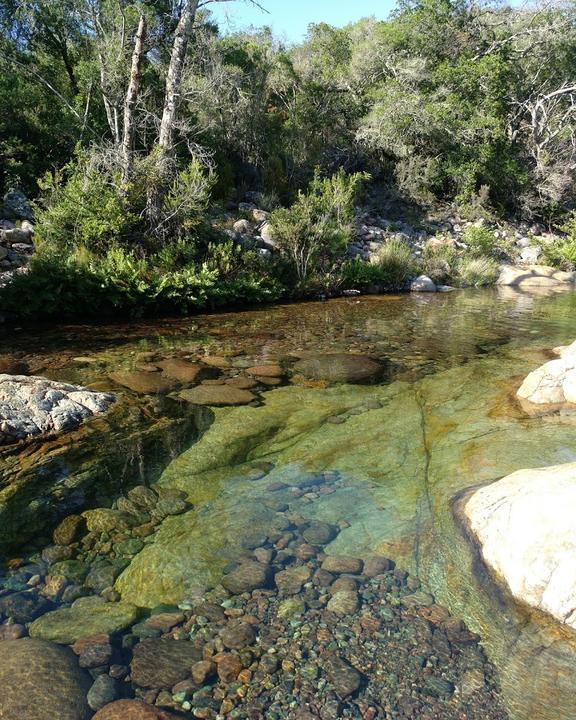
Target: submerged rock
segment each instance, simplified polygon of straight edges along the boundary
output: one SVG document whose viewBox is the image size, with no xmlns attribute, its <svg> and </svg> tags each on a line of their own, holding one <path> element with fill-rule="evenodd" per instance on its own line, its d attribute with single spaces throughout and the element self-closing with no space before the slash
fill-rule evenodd
<svg viewBox="0 0 576 720">
<path fill-rule="evenodd" d="M 350 384 L 375 382 L 384 373 L 384 366 L 380 363 L 365 355 L 340 353 L 331 353 L 312 356 L 298 361 L 293 368 L 294 373 L 301 375 L 309 379 L 333 382 L 352 383 Z"/>
<path fill-rule="evenodd" d="M 42 377 L 15 375 L 0 375 L 0 445 L 32 437 L 72 430 L 88 419 L 107 412 L 115 401 L 115 396 L 111 394 L 95 392 L 79 386 L 55 382 Z"/>
<path fill-rule="evenodd" d="M 119 700 L 105 706 L 94 715 L 93 720 L 169 720 L 176 719 L 177 716 L 167 711 L 146 704 L 138 700 Z"/>
<path fill-rule="evenodd" d="M 477 542 L 484 561 L 499 580 L 505 583 L 517 600 L 548 613 L 564 624 L 576 629 L 576 575 L 574 571 L 574 558 L 576 554 L 576 525 L 573 520 L 576 506 L 576 462 L 564 465 L 517 471 L 492 484 L 476 490 L 462 506 L 464 516 Z"/>
<path fill-rule="evenodd" d="M 77 661 L 72 651 L 38 639 L 25 638 L 0 642 L 0 651 L 2 655 L 0 666 L 0 719 L 5 720 L 86 720 L 91 714 L 85 697 L 92 682 L 89 674 L 78 667 Z"/>
<path fill-rule="evenodd" d="M 98 597 L 84 597 L 75 601 L 70 608 L 62 608 L 45 614 L 32 623 L 29 629 L 30 635 L 35 638 L 63 644 L 72 644 L 81 638 L 105 634 L 111 634 L 121 631 L 133 624 L 138 618 L 138 609 L 132 604 L 123 602 L 109 603 Z"/>
<path fill-rule="evenodd" d="M 127 388 L 139 394 L 166 394 L 176 388 L 179 383 L 176 379 L 164 375 L 160 373 L 134 370 L 135 371 L 121 371 L 110 374 L 110 379 L 117 384 Z"/>
</svg>

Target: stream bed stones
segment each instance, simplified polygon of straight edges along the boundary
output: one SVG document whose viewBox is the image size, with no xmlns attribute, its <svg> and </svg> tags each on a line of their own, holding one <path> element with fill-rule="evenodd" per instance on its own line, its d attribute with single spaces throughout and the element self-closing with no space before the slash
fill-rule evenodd
<svg viewBox="0 0 576 720">
<path fill-rule="evenodd" d="M 88 586 L 67 585 L 58 610 L 47 600 L 53 568 L 62 562 L 29 561 L 9 573 L 3 583 L 4 597 L 12 597 L 7 588 L 33 593 L 47 603 L 17 626 L 7 604 L 0 627 L 0 652 L 14 642 L 35 643 L 65 654 L 75 668 L 72 653 L 61 645 L 71 645 L 77 663 L 75 691 L 81 695 L 78 707 L 97 709 L 96 719 L 164 720 L 175 717 L 250 720 L 332 720 L 339 717 L 363 720 L 503 720 L 507 717 L 499 701 L 493 670 L 478 643 L 479 639 L 420 587 L 420 580 L 399 569 L 385 556 L 326 555 L 326 545 L 337 537 L 341 528 L 291 511 L 288 507 L 242 542 L 240 554 L 226 566 L 222 582 L 192 594 L 177 605 L 162 605 L 141 614 L 107 587 L 97 596 Z M 71 541 L 69 547 L 90 566 L 87 549 L 98 546 L 100 552 L 90 561 L 98 563 L 122 543 L 105 540 L 118 532 L 108 523 L 123 516 L 111 508 L 104 530 L 77 520 L 64 521 L 55 531 L 55 537 Z M 152 516 L 163 495 L 145 487 L 132 489 L 125 500 Z M 51 714 L 26 715 L 41 720 L 60 718 L 83 720 L 90 714 L 69 715 L 50 705 Z M 317 474 L 302 474 L 299 491 L 305 494 L 320 486 Z M 18 628 L 17 635 L 29 633 L 37 638 L 1 641 L 9 628 Z M 93 593 L 70 602 L 74 587 L 80 593 Z M 51 552 L 42 555 L 57 558 L 62 554 Z M 5 716 L 10 720 L 22 720 L 24 716 Z"/>
</svg>

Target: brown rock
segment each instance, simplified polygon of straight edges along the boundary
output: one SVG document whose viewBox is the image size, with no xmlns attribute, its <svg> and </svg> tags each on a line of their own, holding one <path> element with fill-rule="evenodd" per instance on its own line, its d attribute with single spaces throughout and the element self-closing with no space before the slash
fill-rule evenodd
<svg viewBox="0 0 576 720">
<path fill-rule="evenodd" d="M 255 388 L 258 384 L 256 380 L 241 375 L 236 377 L 227 379 L 225 382 L 228 385 L 242 389 L 249 390 Z"/>
<path fill-rule="evenodd" d="M 162 688 L 169 689 L 190 675 L 190 669 L 193 664 L 201 659 L 201 651 L 190 642 L 167 639 L 146 639 L 135 646 L 131 667 L 131 673 L 133 682 L 143 688 Z"/>
<path fill-rule="evenodd" d="M 356 383 L 364 383 L 376 381 L 383 374 L 384 366 L 365 355 L 360 355 L 340 353 L 332 353 L 312 356 L 297 362 L 293 367 L 294 373 L 298 374 L 313 380 L 323 380 L 331 382 Z"/>
<path fill-rule="evenodd" d="M 212 662 L 205 659 L 194 664 L 191 669 L 192 677 L 196 684 L 202 686 L 206 683 L 206 680 L 216 672 L 216 665 Z"/>
<path fill-rule="evenodd" d="M 26 629 L 24 625 L 13 623 L 15 624 L 0 625 L 0 641 L 12 640 L 16 640 L 21 638 L 26 635 Z"/>
<path fill-rule="evenodd" d="M 235 654 L 224 654 L 217 657 L 217 670 L 220 681 L 227 684 L 234 682 L 242 670 L 242 663 L 240 657 Z"/>
<path fill-rule="evenodd" d="M 139 394 L 165 394 L 175 389 L 179 383 L 176 380 L 159 373 L 155 373 L 138 371 L 120 371 L 110 374 L 109 378 L 114 382 Z"/>
<path fill-rule="evenodd" d="M 393 562 L 386 558 L 381 556 L 372 556 L 365 559 L 364 564 L 363 574 L 371 578 L 389 571 L 394 568 Z"/>
<path fill-rule="evenodd" d="M 361 674 L 346 661 L 336 655 L 328 658 L 325 664 L 325 668 L 328 678 L 337 694 L 343 698 L 351 695 L 359 689 L 362 678 Z"/>
<path fill-rule="evenodd" d="M 78 667 L 77 661 L 71 650 L 38 639 L 24 638 L 17 640 L 7 640 L 0 643 L 2 658 L 0 665 L 0 719 L 5 720 L 86 720 L 91 715 L 86 699 L 86 695 L 92 683 L 90 676 Z"/>
<path fill-rule="evenodd" d="M 270 364 L 268 365 L 260 365 L 251 367 L 246 370 L 246 373 L 254 377 L 265 378 L 282 378 L 285 374 L 282 368 L 277 364 Z"/>
<path fill-rule="evenodd" d="M 107 705 L 101 709 L 94 715 L 93 720 L 177 720 L 177 716 L 159 708 L 148 705 L 138 700 L 119 700 Z"/>
<path fill-rule="evenodd" d="M 227 625 L 221 632 L 220 637 L 225 647 L 231 649 L 240 650 L 254 643 L 256 638 L 256 633 L 252 625 L 242 622 Z"/>
<path fill-rule="evenodd" d="M 286 569 L 276 574 L 275 578 L 275 582 L 280 592 L 286 595 L 294 595 L 300 592 L 304 584 L 309 581 L 311 574 L 311 569 L 304 565 Z"/>
<path fill-rule="evenodd" d="M 236 569 L 223 577 L 222 584 L 227 590 L 233 594 L 240 594 L 268 586 L 271 578 L 270 568 L 257 562 L 245 562 Z"/>
<path fill-rule="evenodd" d="M 53 533 L 53 539 L 55 544 L 65 546 L 69 545 L 75 542 L 81 537 L 85 530 L 86 526 L 86 521 L 81 515 L 70 515 L 65 518 L 56 528 Z"/>
<path fill-rule="evenodd" d="M 177 359 L 169 359 L 158 363 L 162 370 L 165 377 L 171 378 L 183 384 L 189 384 L 198 383 L 204 380 L 216 377 L 219 374 L 217 368 L 197 363 L 192 363 L 185 360 Z"/>
<path fill-rule="evenodd" d="M 183 622 L 185 618 L 182 613 L 161 613 L 147 618 L 144 624 L 148 627 L 158 630 L 164 633 L 168 632 L 177 625 Z"/>
<path fill-rule="evenodd" d="M 350 615 L 356 612 L 359 607 L 359 597 L 357 591 L 353 590 L 340 590 L 333 595 L 327 605 L 328 610 L 340 616 Z"/>
<path fill-rule="evenodd" d="M 322 569 L 334 574 L 359 574 L 362 572 L 363 566 L 362 560 L 347 556 L 327 556 L 322 565 Z"/>
</svg>

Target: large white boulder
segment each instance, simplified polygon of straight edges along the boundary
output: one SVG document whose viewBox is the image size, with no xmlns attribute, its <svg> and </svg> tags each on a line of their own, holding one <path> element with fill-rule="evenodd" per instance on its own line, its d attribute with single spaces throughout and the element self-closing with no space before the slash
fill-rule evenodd
<svg viewBox="0 0 576 720">
<path fill-rule="evenodd" d="M 73 429 L 89 418 L 106 412 L 115 401 L 115 396 L 107 393 L 95 392 L 83 387 L 51 381 L 42 377 L 0 374 L 0 445 L 35 436 L 56 433 Z"/>
<path fill-rule="evenodd" d="M 503 265 L 500 269 L 500 275 L 496 285 L 505 286 L 512 286 L 522 288 L 545 287 L 552 287 L 561 285 L 572 284 L 576 283 L 576 273 L 562 271 L 548 266 L 538 265 L 531 265 L 521 268 L 509 265 Z"/>
<path fill-rule="evenodd" d="M 536 404 L 553 404 L 576 403 L 576 342 L 571 345 L 555 349 L 560 357 L 546 363 L 528 375 L 517 392 L 518 397 Z"/>
<path fill-rule="evenodd" d="M 576 629 L 576 491 L 576 462 L 547 468 L 520 470 L 474 492 L 463 505 L 463 513 L 476 540 L 485 562 L 498 579 L 505 582 L 513 596 L 518 600 L 551 615 L 562 623 Z"/>
</svg>

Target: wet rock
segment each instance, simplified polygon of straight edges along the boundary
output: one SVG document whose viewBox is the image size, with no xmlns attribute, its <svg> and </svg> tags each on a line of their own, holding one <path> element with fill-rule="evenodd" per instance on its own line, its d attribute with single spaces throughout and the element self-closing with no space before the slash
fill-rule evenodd
<svg viewBox="0 0 576 720">
<path fill-rule="evenodd" d="M 353 557 L 337 555 L 338 556 L 328 556 L 322 563 L 322 569 L 328 572 L 336 574 L 346 573 L 349 574 L 360 574 L 363 568 L 363 564 L 362 560 Z"/>
<path fill-rule="evenodd" d="M 160 708 L 154 707 L 138 700 L 117 700 L 101 709 L 94 715 L 93 720 L 177 720 L 177 716 L 167 711 Z"/>
<path fill-rule="evenodd" d="M 359 596 L 357 591 L 353 590 L 340 590 L 334 594 L 327 604 L 327 609 L 341 616 L 354 614 L 358 610 L 359 604 Z"/>
<path fill-rule="evenodd" d="M 178 381 L 162 374 L 135 370 L 133 371 L 121 371 L 110 374 L 110 379 L 117 384 L 127 388 L 139 394 L 166 394 L 175 389 L 179 385 Z"/>
<path fill-rule="evenodd" d="M 238 376 L 236 377 L 227 379 L 224 384 L 228 385 L 233 386 L 240 389 L 249 390 L 253 389 L 257 387 L 258 383 L 255 379 L 242 376 Z"/>
<path fill-rule="evenodd" d="M 250 592 L 256 589 L 267 587 L 271 579 L 271 572 L 269 567 L 256 562 L 244 562 L 236 569 L 224 576 L 222 580 L 222 585 L 230 592 L 234 594 L 241 594 L 245 592 Z"/>
<path fill-rule="evenodd" d="M 26 636 L 26 626 L 19 624 L 15 623 L 11 624 L 0 625 L 0 642 L 8 640 L 16 640 L 22 638 Z"/>
<path fill-rule="evenodd" d="M 106 508 L 99 508 L 92 510 L 88 510 L 83 513 L 87 528 L 91 532 L 98 533 L 124 532 L 129 530 L 131 523 L 129 516 L 117 510 Z"/>
<path fill-rule="evenodd" d="M 394 565 L 393 562 L 388 559 L 381 556 L 370 556 L 364 560 L 363 574 L 371 578 L 387 572 L 393 569 Z"/>
<path fill-rule="evenodd" d="M 80 667 L 87 668 L 93 668 L 108 665 L 114 652 L 110 642 L 110 636 L 105 634 L 92 637 L 82 639 L 76 642 L 72 648 L 75 653 L 78 657 Z"/>
<path fill-rule="evenodd" d="M 201 651 L 189 642 L 166 639 L 145 639 L 135 647 L 131 667 L 132 680 L 137 685 L 144 688 L 163 688 L 170 689 L 179 682 L 189 677 L 192 665 L 201 660 Z"/>
<path fill-rule="evenodd" d="M 11 594 L 0 597 L 0 616 L 11 619 L 18 623 L 28 623 L 55 606 L 48 600 L 40 596 L 36 590 L 31 590 Z"/>
<path fill-rule="evenodd" d="M 0 643 L 2 658 L 0 665 L 0 717 L 4 720 L 86 720 L 91 715 L 85 698 L 91 683 L 90 676 L 78 667 L 74 654 L 69 649 L 56 646 L 40 640 L 26 638 L 18 640 L 8 640 Z"/>
<path fill-rule="evenodd" d="M 164 376 L 174 379 L 183 384 L 193 384 L 201 382 L 203 380 L 217 377 L 219 373 L 217 368 L 197 363 L 193 363 L 179 359 L 169 359 L 158 363 L 158 365 L 163 371 Z"/>
<path fill-rule="evenodd" d="M 71 559 L 73 552 L 68 546 L 54 545 L 45 548 L 42 552 L 42 557 L 43 561 L 50 565 L 61 561 Z"/>
<path fill-rule="evenodd" d="M 192 404 L 212 406 L 228 406 L 247 405 L 256 399 L 256 395 L 249 391 L 229 385 L 209 386 L 203 385 L 179 393 L 178 397 L 183 400 Z"/>
<path fill-rule="evenodd" d="M 105 589 L 113 586 L 116 578 L 120 572 L 119 568 L 109 564 L 105 564 L 97 566 L 93 566 L 86 578 L 84 582 L 85 586 L 93 590 L 97 593 L 104 591 Z"/>
<path fill-rule="evenodd" d="M 54 382 L 41 377 L 17 375 L 0 375 L 0 445 L 31 437 L 72 430 L 88 419 L 107 412 L 115 401 L 115 397 L 110 394 L 94 392 L 78 386 Z"/>
<path fill-rule="evenodd" d="M 153 489 L 141 485 L 135 487 L 128 491 L 128 498 L 137 506 L 147 511 L 153 510 L 158 501 L 158 496 Z"/>
<path fill-rule="evenodd" d="M 326 660 L 325 671 L 330 682 L 339 696 L 343 698 L 347 697 L 355 693 L 360 687 L 362 680 L 361 674 L 346 661 L 338 656 L 331 656 Z"/>
<path fill-rule="evenodd" d="M 325 545 L 332 541 L 337 536 L 337 529 L 333 526 L 327 523 L 321 522 L 313 522 L 304 530 L 302 534 L 307 543 L 314 545 Z"/>
<path fill-rule="evenodd" d="M 256 633 L 252 625 L 245 622 L 239 622 L 234 624 L 230 624 L 220 632 L 220 637 L 225 647 L 229 649 L 239 650 L 254 643 L 256 637 Z"/>
<path fill-rule="evenodd" d="M 191 669 L 192 678 L 197 685 L 203 686 L 210 677 L 216 673 L 216 665 L 212 662 L 205 659 L 194 664 Z"/>
<path fill-rule="evenodd" d="M 281 366 L 277 364 L 269 364 L 267 365 L 260 365 L 251 367 L 246 369 L 246 373 L 254 377 L 278 379 L 283 377 L 285 374 Z"/>
<path fill-rule="evenodd" d="M 237 679 L 242 669 L 242 662 L 239 656 L 235 654 L 229 653 L 216 658 L 217 664 L 217 671 L 220 681 L 224 683 L 232 683 Z"/>
<path fill-rule="evenodd" d="M 69 515 L 61 521 L 54 531 L 53 538 L 55 544 L 67 546 L 77 541 L 83 535 L 86 525 L 85 517 L 84 519 L 81 515 Z"/>
<path fill-rule="evenodd" d="M 295 595 L 301 591 L 303 585 L 308 582 L 311 576 L 311 569 L 305 566 L 298 566 L 293 568 L 289 568 L 276 574 L 275 579 L 276 587 L 285 595 Z"/>
<path fill-rule="evenodd" d="M 134 623 L 138 616 L 138 609 L 133 605 L 124 602 L 112 603 L 104 602 L 100 597 L 84 597 L 75 601 L 70 608 L 61 608 L 43 615 L 32 623 L 29 630 L 31 636 L 37 638 L 63 644 L 72 644 L 80 638 L 103 634 L 112 634 L 123 630 Z"/>
<path fill-rule="evenodd" d="M 118 688 L 116 680 L 107 675 L 103 674 L 96 678 L 87 695 L 87 702 L 92 710 L 97 711 L 111 703 L 118 698 Z"/>
<path fill-rule="evenodd" d="M 298 361 L 293 367 L 293 372 L 310 379 L 354 384 L 375 382 L 383 373 L 385 368 L 382 364 L 365 355 L 355 354 L 331 353 L 322 355 L 317 355 Z"/>
<path fill-rule="evenodd" d="M 428 694 L 434 697 L 450 697 L 454 692 L 454 686 L 451 682 L 435 676 L 429 676 L 425 678 L 424 683 L 425 689 Z"/>
</svg>

